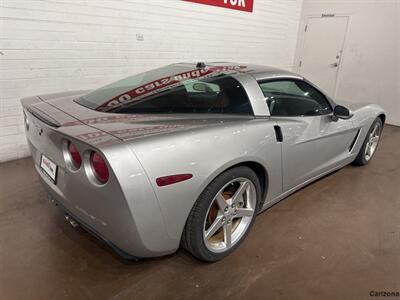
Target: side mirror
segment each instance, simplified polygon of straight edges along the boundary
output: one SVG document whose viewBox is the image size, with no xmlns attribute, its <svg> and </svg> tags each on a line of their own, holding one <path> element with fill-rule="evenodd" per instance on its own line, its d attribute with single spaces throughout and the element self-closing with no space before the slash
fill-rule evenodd
<svg viewBox="0 0 400 300">
<path fill-rule="evenodd" d="M 343 106 L 339 105 L 336 105 L 333 112 L 333 120 L 336 121 L 340 118 L 341 119 L 349 119 L 353 116 L 349 109 Z"/>
</svg>

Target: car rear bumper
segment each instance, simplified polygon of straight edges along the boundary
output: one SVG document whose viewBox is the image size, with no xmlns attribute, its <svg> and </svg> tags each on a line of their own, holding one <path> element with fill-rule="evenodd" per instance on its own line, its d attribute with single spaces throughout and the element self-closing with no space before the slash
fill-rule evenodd
<svg viewBox="0 0 400 300">
<path fill-rule="evenodd" d="M 156 249 L 148 246 L 142 236 L 146 234 L 147 229 L 145 228 L 141 231 L 137 230 L 137 225 L 133 218 L 122 217 L 118 219 L 108 217 L 103 215 L 103 219 L 100 219 L 96 209 L 91 210 L 82 208 L 79 204 L 84 201 L 77 199 L 72 200 L 67 198 L 65 194 L 43 173 L 38 164 L 35 163 L 35 168 L 39 176 L 40 182 L 47 193 L 50 200 L 54 201 L 60 209 L 78 223 L 84 229 L 107 244 L 119 255 L 125 259 L 136 260 L 140 258 L 161 256 L 172 253 L 177 249 L 175 247 L 171 247 L 169 243 L 165 243 L 165 247 Z M 152 239 L 152 237 L 146 236 L 147 238 Z M 109 199 L 113 201 L 116 199 Z"/>
<path fill-rule="evenodd" d="M 50 192 L 48 195 L 50 200 L 64 212 L 67 220 L 68 220 L 72 223 L 72 222 L 76 222 L 78 226 L 79 226 L 97 238 L 105 243 L 115 252 L 121 257 L 128 260 L 133 260 L 137 261 L 141 258 L 132 255 L 128 253 L 116 246 L 113 242 L 109 240 L 100 233 L 96 231 L 96 230 L 86 223 L 78 218 L 66 208 L 58 201 L 54 199 L 54 194 L 53 196 Z"/>
<path fill-rule="evenodd" d="M 43 122 L 25 110 L 26 116 L 29 126 L 26 126 L 26 135 L 31 154 L 42 185 L 53 200 L 84 227 L 106 242 L 122 256 L 127 257 L 151 257 L 160 256 L 172 253 L 179 247 L 179 239 L 170 237 L 166 229 L 163 215 L 160 209 L 159 203 L 145 171 L 130 148 L 102 132 L 101 143 L 95 144 L 90 141 L 81 139 L 82 133 L 87 131 L 93 134 L 93 128 L 78 122 L 81 125 L 53 127 Z M 104 184 L 98 184 L 89 176 L 91 168 L 89 158 L 92 151 L 100 152 L 107 162 L 110 174 L 109 180 Z M 77 169 L 72 169 L 67 165 L 65 144 L 72 141 L 82 155 L 82 165 Z M 57 166 L 55 183 L 48 177 L 40 167 L 42 154 Z M 55 115 L 54 108 L 47 109 L 46 105 L 40 108 L 50 115 Z M 65 117 L 59 110 L 59 119 Z"/>
</svg>

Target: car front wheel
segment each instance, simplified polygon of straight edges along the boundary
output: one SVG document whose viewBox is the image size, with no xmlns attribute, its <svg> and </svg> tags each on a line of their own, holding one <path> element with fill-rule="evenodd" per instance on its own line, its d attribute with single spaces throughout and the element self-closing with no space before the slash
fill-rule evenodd
<svg viewBox="0 0 400 300">
<path fill-rule="evenodd" d="M 376 151 L 379 143 L 383 127 L 382 119 L 378 118 L 377 117 L 371 126 L 367 134 L 367 135 L 358 155 L 353 163 L 355 165 L 365 165 L 369 163 Z"/>
<path fill-rule="evenodd" d="M 197 258 L 206 261 L 217 261 L 225 257 L 234 251 L 244 239 L 251 227 L 256 216 L 259 207 L 261 192 L 261 187 L 257 176 L 249 167 L 241 166 L 229 170 L 220 175 L 209 184 L 199 197 L 191 211 L 184 230 L 182 238 L 182 245 Z"/>
</svg>

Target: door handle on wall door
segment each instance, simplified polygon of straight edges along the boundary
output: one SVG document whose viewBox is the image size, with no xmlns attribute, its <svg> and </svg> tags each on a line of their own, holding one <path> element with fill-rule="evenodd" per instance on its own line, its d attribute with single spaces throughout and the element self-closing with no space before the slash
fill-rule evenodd
<svg viewBox="0 0 400 300">
<path fill-rule="evenodd" d="M 329 65 L 332 67 L 337 67 L 340 65 L 338 64 L 340 63 L 336 62 Z"/>
</svg>

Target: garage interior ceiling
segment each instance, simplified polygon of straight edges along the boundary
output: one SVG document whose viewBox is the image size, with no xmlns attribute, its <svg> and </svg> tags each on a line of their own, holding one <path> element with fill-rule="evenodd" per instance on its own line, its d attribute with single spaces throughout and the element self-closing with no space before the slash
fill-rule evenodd
<svg viewBox="0 0 400 300">
<path fill-rule="evenodd" d="M 182 1 L 87 1 L 83 2 L 61 1 L 19 1 L 3 0 L 0 4 L 1 32 L 0 41 L 0 88 L 1 92 L 0 107 L 0 162 L 27 156 L 28 150 L 25 139 L 21 106 L 19 101 L 20 97 L 63 91 L 94 88 L 133 74 L 171 63 L 187 61 L 229 61 L 269 65 L 296 71 L 296 48 L 301 38 L 304 19 L 308 14 L 339 13 L 351 15 L 351 20 L 342 69 L 338 79 L 337 97 L 349 101 L 375 102 L 382 105 L 388 112 L 388 123 L 400 125 L 400 78 L 399 23 L 400 1 L 312 1 L 306 0 L 254 1 L 254 13 L 229 10 Z"/>
</svg>

